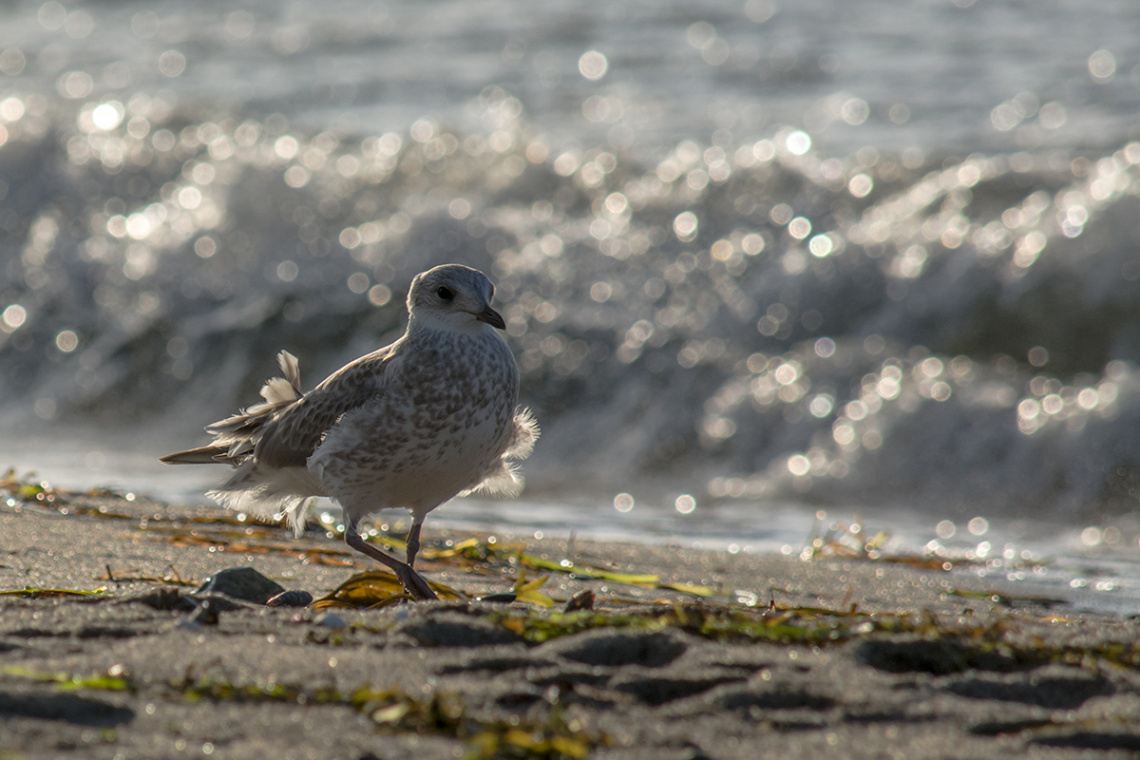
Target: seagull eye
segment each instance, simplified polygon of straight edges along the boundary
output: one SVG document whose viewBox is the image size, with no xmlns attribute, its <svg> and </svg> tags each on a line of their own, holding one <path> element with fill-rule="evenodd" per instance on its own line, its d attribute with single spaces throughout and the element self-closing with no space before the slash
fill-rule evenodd
<svg viewBox="0 0 1140 760">
<path fill-rule="evenodd" d="M 454 298 L 454 294 L 451 289 L 445 286 L 440 286 L 436 292 L 439 298 L 445 301 L 450 301 Z"/>
</svg>

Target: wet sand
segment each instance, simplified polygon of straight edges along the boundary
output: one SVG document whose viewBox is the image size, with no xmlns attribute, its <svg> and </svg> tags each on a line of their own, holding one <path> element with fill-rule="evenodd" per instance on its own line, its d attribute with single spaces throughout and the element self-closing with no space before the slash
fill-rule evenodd
<svg viewBox="0 0 1140 760">
<path fill-rule="evenodd" d="M 427 522 L 421 573 L 470 597 L 510 593 L 522 571 L 525 583 L 550 575 L 526 602 L 450 601 L 390 604 L 377 610 L 279 608 L 214 596 L 205 612 L 191 595 L 201 582 L 223 569 L 249 566 L 286 588 L 324 596 L 355 573 L 375 568 L 320 531 L 296 539 L 275 527 L 242 525 L 217 508 L 172 506 L 114 495 L 57 495 L 53 504 L 10 488 L 0 492 L 0 592 L 0 616 L 0 758 L 276 758 L 501 757 L 694 758 L 821 757 L 850 758 L 1134 757 L 1140 750 L 1140 656 L 1136 620 L 1074 613 L 1066 600 L 1038 597 L 1032 585 L 877 561 L 716 553 L 671 547 L 496 536 L 445 533 Z M 587 569 L 658 576 L 648 580 L 585 577 Z M 554 572 L 520 556 L 575 565 L 579 573 Z M 448 547 L 474 537 L 465 553 L 448 556 Z M 586 610 L 561 612 L 576 594 Z M 101 591 L 90 595 L 47 593 L 45 589 Z"/>
</svg>

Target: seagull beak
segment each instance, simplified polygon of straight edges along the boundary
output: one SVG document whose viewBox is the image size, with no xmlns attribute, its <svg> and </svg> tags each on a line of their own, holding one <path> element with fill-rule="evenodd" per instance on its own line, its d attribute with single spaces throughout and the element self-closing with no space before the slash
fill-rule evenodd
<svg viewBox="0 0 1140 760">
<path fill-rule="evenodd" d="M 505 329 L 505 322 L 502 316 L 496 311 L 488 306 L 481 312 L 475 314 L 476 320 L 489 324 L 498 329 Z"/>
</svg>

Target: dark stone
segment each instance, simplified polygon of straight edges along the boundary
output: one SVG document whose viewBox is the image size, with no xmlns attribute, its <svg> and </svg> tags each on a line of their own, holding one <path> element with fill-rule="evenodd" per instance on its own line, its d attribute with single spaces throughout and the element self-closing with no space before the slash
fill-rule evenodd
<svg viewBox="0 0 1140 760">
<path fill-rule="evenodd" d="M 586 589 L 574 595 L 571 599 L 567 601 L 562 612 L 570 612 L 586 610 L 593 610 L 595 601 L 595 594 L 591 589 Z"/>
<path fill-rule="evenodd" d="M 291 608 L 306 607 L 313 602 L 313 597 L 311 593 L 301 590 L 290 590 L 277 594 L 266 601 L 266 606 L 273 607 L 289 607 Z"/>
<path fill-rule="evenodd" d="M 268 578 L 251 567 L 226 568 L 216 573 L 206 580 L 201 587 L 196 590 L 195 594 L 217 592 L 241 600 L 263 605 L 271 598 L 285 591 L 284 587 Z"/>
</svg>

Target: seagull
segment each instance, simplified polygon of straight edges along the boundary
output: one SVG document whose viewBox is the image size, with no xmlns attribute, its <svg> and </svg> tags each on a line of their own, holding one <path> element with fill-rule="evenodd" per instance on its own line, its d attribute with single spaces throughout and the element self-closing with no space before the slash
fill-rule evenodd
<svg viewBox="0 0 1140 760">
<path fill-rule="evenodd" d="M 453 497 L 476 492 L 516 496 L 523 484 L 514 463 L 529 456 L 540 431 L 531 412 L 517 405 L 519 374 L 513 355 L 499 331 L 505 328 L 504 318 L 490 306 L 495 287 L 481 271 L 453 264 L 435 267 L 414 277 L 407 298 L 408 324 L 404 335 L 393 343 L 344 365 L 309 392 L 302 392 L 297 358 L 283 350 L 277 357 L 283 376 L 270 379 L 259 392 L 264 401 L 205 428 L 214 438 L 209 445 L 161 457 L 168 464 L 227 464 L 237 468 L 229 481 L 206 494 L 227 508 L 267 519 L 284 514 L 296 535 L 302 533 L 311 497 L 328 496 L 343 507 L 346 545 L 391 568 L 413 599 L 437 599 L 429 585 L 413 568 L 425 515 Z M 403 507 L 413 514 L 404 563 L 364 541 L 358 530 L 359 521 L 378 510 Z"/>
</svg>

